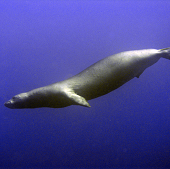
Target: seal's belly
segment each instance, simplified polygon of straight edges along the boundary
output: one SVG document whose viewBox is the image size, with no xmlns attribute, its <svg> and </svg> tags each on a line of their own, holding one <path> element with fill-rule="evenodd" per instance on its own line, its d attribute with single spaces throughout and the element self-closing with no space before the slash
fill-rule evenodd
<svg viewBox="0 0 170 169">
<path fill-rule="evenodd" d="M 136 64 L 137 61 L 130 62 L 130 63 L 125 60 L 124 59 L 123 61 L 121 57 L 117 59 L 115 58 L 114 60 L 110 58 L 110 59 L 103 61 L 102 59 L 101 63 L 98 63 L 88 68 L 71 79 L 70 80 L 71 87 L 72 87 L 75 92 L 76 93 L 84 97 L 88 100 L 104 95 L 116 89 L 136 76 L 137 76 L 138 72 Z"/>
<path fill-rule="evenodd" d="M 144 54 L 138 51 L 135 51 L 131 52 L 123 52 L 106 58 L 94 64 L 86 69 L 75 76 L 67 80 L 68 87 L 72 88 L 77 94 L 82 96 L 86 98 L 88 100 L 104 95 L 118 88 L 127 82 L 135 77 L 139 77 L 145 69 L 153 64 L 157 61 L 158 61 L 160 57 L 156 57 L 154 52 L 153 55 L 152 54 L 148 54 L 145 52 Z"/>
</svg>

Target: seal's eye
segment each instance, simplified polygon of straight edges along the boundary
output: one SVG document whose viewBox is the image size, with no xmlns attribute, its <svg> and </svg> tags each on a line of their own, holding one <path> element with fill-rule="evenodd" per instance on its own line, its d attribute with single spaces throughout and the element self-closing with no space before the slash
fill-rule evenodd
<svg viewBox="0 0 170 169">
<path fill-rule="evenodd" d="M 11 98 L 13 99 L 11 100 L 16 100 L 16 96 L 15 96 Z"/>
<path fill-rule="evenodd" d="M 16 101 L 20 99 L 20 97 L 19 96 L 15 96 L 11 99 L 14 101 Z"/>
</svg>

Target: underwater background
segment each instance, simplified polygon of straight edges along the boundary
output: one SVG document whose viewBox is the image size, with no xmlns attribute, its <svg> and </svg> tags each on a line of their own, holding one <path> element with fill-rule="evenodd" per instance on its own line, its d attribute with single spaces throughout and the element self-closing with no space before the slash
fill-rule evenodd
<svg viewBox="0 0 170 169">
<path fill-rule="evenodd" d="M 155 64 L 144 71 L 140 78 L 135 78 L 116 90 L 104 96 L 89 101 L 91 108 L 77 106 L 55 109 L 50 108 L 28 109 L 9 109 L 4 106 L 4 102 L 8 100 L 17 94 L 66 79 L 78 73 L 99 60 L 116 53 L 129 50 L 147 49 L 152 48 L 158 49 L 170 47 L 170 1 L 150 1 L 85 1 L 23 0 L 6 1 L 2 0 L 0 4 L 0 93 L 0 168 L 170 168 L 170 60 L 161 59 Z"/>
</svg>

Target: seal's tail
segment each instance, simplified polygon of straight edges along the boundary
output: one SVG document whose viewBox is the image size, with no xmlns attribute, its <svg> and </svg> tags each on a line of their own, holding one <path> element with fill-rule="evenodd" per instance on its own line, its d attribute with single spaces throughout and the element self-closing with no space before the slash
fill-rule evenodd
<svg viewBox="0 0 170 169">
<path fill-rule="evenodd" d="M 163 56 L 162 54 L 162 57 L 170 60 L 170 47 L 166 48 L 164 48 L 159 50 L 160 52 L 164 54 Z"/>
</svg>

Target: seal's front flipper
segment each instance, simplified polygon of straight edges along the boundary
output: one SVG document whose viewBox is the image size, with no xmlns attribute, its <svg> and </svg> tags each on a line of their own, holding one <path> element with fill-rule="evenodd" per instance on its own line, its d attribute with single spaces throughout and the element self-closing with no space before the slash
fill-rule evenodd
<svg viewBox="0 0 170 169">
<path fill-rule="evenodd" d="M 73 90 L 69 89 L 66 89 L 65 92 L 66 96 L 74 103 L 77 105 L 79 105 L 87 107 L 91 107 L 85 98 L 81 96 L 76 94 Z"/>
</svg>

